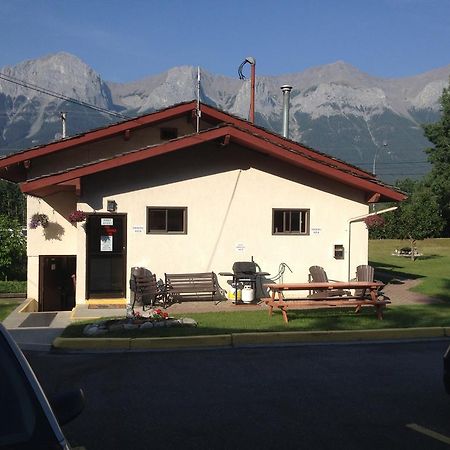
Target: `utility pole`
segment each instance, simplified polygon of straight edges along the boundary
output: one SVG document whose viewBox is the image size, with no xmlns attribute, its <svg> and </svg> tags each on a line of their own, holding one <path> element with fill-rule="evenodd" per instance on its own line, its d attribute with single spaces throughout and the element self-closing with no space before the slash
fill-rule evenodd
<svg viewBox="0 0 450 450">
<path fill-rule="evenodd" d="M 238 75 L 241 80 L 245 80 L 247 78 L 243 74 L 242 69 L 245 64 L 249 64 L 251 67 L 251 77 L 250 98 L 249 121 L 254 124 L 255 116 L 255 99 L 256 77 L 256 59 L 252 57 L 247 57 L 241 64 L 238 69 Z"/>
<path fill-rule="evenodd" d="M 372 172 L 375 176 L 376 174 L 376 160 L 381 150 L 382 149 L 386 150 L 388 146 L 387 142 L 385 141 L 383 141 L 383 147 L 381 147 L 377 146 L 377 149 L 374 156 L 373 163 Z"/>
<path fill-rule="evenodd" d="M 62 123 L 62 137 L 63 139 L 66 138 L 66 117 L 67 113 L 65 112 L 60 112 L 60 115 Z"/>
</svg>

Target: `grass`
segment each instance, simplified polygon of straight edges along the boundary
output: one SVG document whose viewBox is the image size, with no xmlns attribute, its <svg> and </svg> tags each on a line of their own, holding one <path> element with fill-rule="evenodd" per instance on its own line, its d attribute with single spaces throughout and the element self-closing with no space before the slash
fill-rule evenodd
<svg viewBox="0 0 450 450">
<path fill-rule="evenodd" d="M 418 258 L 416 261 L 412 261 L 408 258 L 395 256 L 390 255 L 394 249 L 408 246 L 408 241 L 392 240 L 374 240 L 369 242 L 369 263 L 374 266 L 380 271 L 387 272 L 388 278 L 395 276 L 402 276 L 421 280 L 420 284 L 413 289 L 415 291 L 431 297 L 439 298 L 450 302 L 450 272 L 448 269 L 450 266 L 450 239 L 428 239 L 423 241 L 418 241 L 416 245 L 419 251 L 423 256 Z"/>
<path fill-rule="evenodd" d="M 0 281 L 0 293 L 26 293 L 27 289 L 27 282 L 25 281 Z"/>
<path fill-rule="evenodd" d="M 0 304 L 0 322 L 2 322 L 19 304 L 19 302 L 1 301 Z"/>
<path fill-rule="evenodd" d="M 382 321 L 377 320 L 374 309 L 370 307 L 366 308 L 359 314 L 355 314 L 352 308 L 348 308 L 305 310 L 289 310 L 289 325 L 284 323 L 280 312 L 276 311 L 270 319 L 266 310 L 258 311 L 205 313 L 185 314 L 199 323 L 197 328 L 158 328 L 143 330 L 121 330 L 109 332 L 106 337 L 153 337 L 207 335 L 254 332 L 307 331 L 375 329 L 450 326 L 449 306 L 445 304 L 428 305 L 389 306 L 386 310 Z M 75 323 L 66 328 L 61 337 L 84 337 L 82 331 L 87 323 L 92 323 L 92 321 Z"/>
<path fill-rule="evenodd" d="M 376 320 L 374 308 L 363 308 L 360 314 L 355 314 L 352 308 L 297 310 L 289 310 L 289 325 L 284 324 L 280 311 L 275 311 L 273 317 L 269 318 L 266 310 L 187 314 L 198 322 L 198 328 L 159 328 L 143 330 L 121 330 L 108 333 L 107 337 L 153 337 L 206 335 L 255 332 L 304 331 L 351 330 L 424 327 L 450 327 L 450 321 L 450 247 L 450 239 L 431 239 L 417 242 L 418 250 L 425 255 L 415 261 L 405 258 L 390 255 L 394 249 L 408 246 L 408 241 L 391 240 L 369 241 L 370 264 L 377 268 L 377 278 L 381 273 L 383 281 L 388 281 L 396 277 L 418 278 L 422 281 L 414 290 L 429 296 L 445 300 L 449 303 L 395 306 L 395 302 L 386 309 L 383 321 Z M 71 324 L 63 333 L 63 337 L 83 337 L 82 332 L 85 325 L 92 322 Z"/>
</svg>

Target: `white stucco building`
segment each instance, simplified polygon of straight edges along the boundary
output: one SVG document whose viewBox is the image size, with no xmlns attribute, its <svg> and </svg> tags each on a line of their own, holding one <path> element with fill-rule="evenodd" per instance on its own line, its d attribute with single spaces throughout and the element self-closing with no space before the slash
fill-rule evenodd
<svg viewBox="0 0 450 450">
<path fill-rule="evenodd" d="M 312 265 L 324 266 L 330 278 L 344 280 L 354 277 L 356 265 L 368 263 L 368 233 L 361 217 L 369 213 L 369 204 L 381 201 L 402 201 L 406 196 L 380 182 L 371 174 L 209 106 L 202 105 L 201 128 L 197 134 L 195 126 L 196 102 L 188 102 L 131 120 L 0 158 L 0 177 L 19 183 L 23 192 L 27 194 L 28 222 L 34 214 L 46 214 L 49 220 L 48 228 L 28 229 L 28 297 L 38 300 L 41 310 L 71 309 L 74 301 L 81 303 L 91 299 L 130 298 L 128 280 L 131 267 L 144 266 L 163 279 L 165 272 L 183 272 L 230 271 L 234 261 L 254 261 L 265 271 L 275 275 L 281 262 L 288 264 L 293 273 L 286 272 L 284 281 L 307 281 L 308 268 Z M 68 215 L 77 209 L 87 213 L 86 223 L 70 224 Z M 76 274 L 76 295 L 70 285 Z M 227 288 L 226 280 L 219 277 L 220 286 Z"/>
</svg>

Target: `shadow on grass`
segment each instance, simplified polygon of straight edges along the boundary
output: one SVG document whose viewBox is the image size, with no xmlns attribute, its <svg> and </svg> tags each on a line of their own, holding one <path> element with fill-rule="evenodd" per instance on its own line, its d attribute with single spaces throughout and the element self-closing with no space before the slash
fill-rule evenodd
<svg viewBox="0 0 450 450">
<path fill-rule="evenodd" d="M 417 260 L 421 260 L 420 261 L 424 260 L 441 259 L 444 257 L 441 255 L 436 254 L 432 254 L 430 255 L 423 255 L 417 258 Z"/>
<path fill-rule="evenodd" d="M 379 280 L 386 284 L 390 283 L 393 284 L 403 284 L 403 280 L 411 279 L 414 280 L 424 278 L 426 278 L 422 275 L 414 274 L 400 271 L 394 269 L 401 269 L 404 267 L 399 266 L 376 262 L 370 261 L 369 264 L 373 266 L 375 270 L 375 279 Z"/>
</svg>

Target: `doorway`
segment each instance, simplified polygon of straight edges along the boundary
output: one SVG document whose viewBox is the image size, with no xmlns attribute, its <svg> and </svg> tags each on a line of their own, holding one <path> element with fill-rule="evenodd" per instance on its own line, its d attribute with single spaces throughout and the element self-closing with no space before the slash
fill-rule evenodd
<svg viewBox="0 0 450 450">
<path fill-rule="evenodd" d="M 94 214 L 87 217 L 86 231 L 87 235 L 87 299 L 104 298 L 122 298 L 125 296 L 126 264 L 126 215 L 122 214 Z"/>
<path fill-rule="evenodd" d="M 76 256 L 39 256 L 39 288 L 38 311 L 61 311 L 72 310 L 75 306 L 75 285 L 76 263 Z"/>
</svg>

